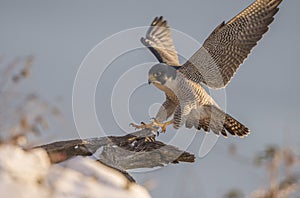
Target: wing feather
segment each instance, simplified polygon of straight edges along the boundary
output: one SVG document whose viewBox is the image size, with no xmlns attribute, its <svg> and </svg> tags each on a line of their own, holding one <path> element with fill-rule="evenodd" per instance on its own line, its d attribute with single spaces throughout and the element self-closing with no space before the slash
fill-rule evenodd
<svg viewBox="0 0 300 198">
<path fill-rule="evenodd" d="M 145 38 L 143 37 L 141 38 L 141 42 L 155 55 L 159 62 L 174 66 L 180 66 L 176 49 L 175 49 L 171 35 L 171 31 L 169 26 L 168 25 L 166 20 L 164 20 L 162 16 L 160 17 L 155 17 L 148 30 Z"/>
<path fill-rule="evenodd" d="M 239 67 L 248 56 L 252 49 L 267 31 L 270 24 L 274 20 L 274 16 L 279 10 L 278 6 L 283 0 L 257 0 L 227 23 L 223 22 L 218 26 L 215 29 L 206 40 L 203 45 L 179 70 L 182 73 L 188 78 L 198 83 L 201 82 L 212 88 L 221 88 L 226 86 L 230 81 Z"/>
</svg>

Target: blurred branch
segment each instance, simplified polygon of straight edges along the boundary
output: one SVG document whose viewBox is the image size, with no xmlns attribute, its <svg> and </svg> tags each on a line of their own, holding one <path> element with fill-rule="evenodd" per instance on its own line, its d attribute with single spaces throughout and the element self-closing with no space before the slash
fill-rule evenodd
<svg viewBox="0 0 300 198">
<path fill-rule="evenodd" d="M 266 150 L 262 158 L 267 159 L 267 168 L 270 176 L 269 189 L 264 190 L 262 189 L 256 191 L 249 197 L 262 198 L 271 198 L 286 197 L 290 197 L 294 194 L 300 191 L 300 176 L 295 172 L 293 172 L 293 168 L 299 164 L 299 159 L 292 150 L 287 148 L 281 149 L 276 148 L 272 146 L 267 149 Z M 280 171 L 283 167 L 284 174 L 280 174 Z"/>
<path fill-rule="evenodd" d="M 3 70 L 1 70 L 0 79 L 0 92 L 2 92 L 6 90 L 10 92 L 14 91 L 13 90 L 13 87 L 17 85 L 17 83 L 21 80 L 29 77 L 31 73 L 31 69 L 33 61 L 33 55 L 32 57 L 31 55 L 24 58 L 16 58 L 12 61 L 6 66 L 5 66 Z M 17 67 L 19 71 L 14 71 L 17 70 Z M 21 68 L 19 68 L 20 66 L 21 63 Z M 2 60 L 0 60 L 0 64 L 1 62 Z M 12 84 L 9 83 L 12 82 Z"/>
</svg>

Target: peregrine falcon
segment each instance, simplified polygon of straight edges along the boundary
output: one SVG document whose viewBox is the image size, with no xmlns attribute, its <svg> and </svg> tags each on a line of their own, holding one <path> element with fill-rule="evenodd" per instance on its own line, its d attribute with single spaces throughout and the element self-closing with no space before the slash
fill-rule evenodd
<svg viewBox="0 0 300 198">
<path fill-rule="evenodd" d="M 145 38 L 141 38 L 141 42 L 150 49 L 160 63 L 153 66 L 149 72 L 149 82 L 165 93 L 166 99 L 160 108 L 153 122 L 149 124 L 142 123 L 141 125 L 131 124 L 137 128 L 149 128 L 154 130 L 158 128 L 165 132 L 168 125 L 173 124 L 174 129 L 177 129 L 184 125 L 188 128 L 194 127 L 199 130 L 202 129 L 207 132 L 211 130 L 217 135 L 221 134 L 227 138 L 227 132 L 234 136 L 246 136 L 251 132 L 248 128 L 228 114 L 221 110 L 218 105 L 202 86 L 202 84 L 214 89 L 225 88 L 239 67 L 248 56 L 252 49 L 268 30 L 268 27 L 274 19 L 274 16 L 279 10 L 278 6 L 283 0 L 257 0 L 228 22 L 223 22 L 217 26 L 206 40 L 201 48 L 184 64 L 180 65 L 177 53 L 173 44 L 170 28 L 165 20 L 161 17 L 156 17 L 147 32 Z M 166 120 L 173 115 L 173 119 L 168 121 Z"/>
</svg>

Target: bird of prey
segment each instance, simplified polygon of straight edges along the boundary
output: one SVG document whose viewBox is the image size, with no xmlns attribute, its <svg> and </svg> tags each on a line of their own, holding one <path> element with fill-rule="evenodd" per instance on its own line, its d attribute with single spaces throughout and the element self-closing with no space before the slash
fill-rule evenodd
<svg viewBox="0 0 300 198">
<path fill-rule="evenodd" d="M 184 125 L 188 128 L 194 127 L 199 130 L 202 129 L 207 132 L 211 130 L 217 135 L 221 134 L 227 138 L 227 132 L 234 136 L 246 136 L 251 132 L 248 128 L 228 114 L 221 110 L 217 104 L 201 85 L 203 84 L 214 89 L 225 88 L 239 67 L 244 61 L 257 43 L 268 30 L 268 26 L 273 22 L 274 16 L 279 10 L 278 6 L 283 0 L 257 0 L 229 21 L 219 24 L 206 40 L 201 48 L 184 64 L 180 65 L 176 51 L 171 36 L 171 32 L 166 20 L 161 17 L 156 17 L 147 32 L 145 38 L 141 38 L 141 42 L 150 49 L 160 63 L 153 66 L 149 72 L 149 82 L 165 93 L 166 99 L 160 108 L 153 122 L 149 124 L 141 123 L 141 125 L 131 124 L 137 128 L 147 128 L 154 129 L 161 128 L 162 132 L 166 132 L 166 127 L 172 123 L 175 130 Z M 168 121 L 166 120 L 173 115 L 173 119 Z"/>
</svg>

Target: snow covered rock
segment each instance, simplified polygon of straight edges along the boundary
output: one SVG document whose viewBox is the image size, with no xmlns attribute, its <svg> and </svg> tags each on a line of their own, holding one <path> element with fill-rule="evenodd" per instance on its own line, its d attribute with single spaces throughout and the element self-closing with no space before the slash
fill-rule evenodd
<svg viewBox="0 0 300 198">
<path fill-rule="evenodd" d="M 37 149 L 26 151 L 16 146 L 10 145 L 0 145 L 0 191 L 1 197 L 32 197 L 83 197 L 118 198 L 126 197 L 135 198 L 150 198 L 150 196 L 146 189 L 135 183 L 130 182 L 120 173 L 87 157 L 77 157 L 66 161 L 60 164 L 52 165 L 51 164 L 47 154 L 43 149 Z"/>
</svg>

